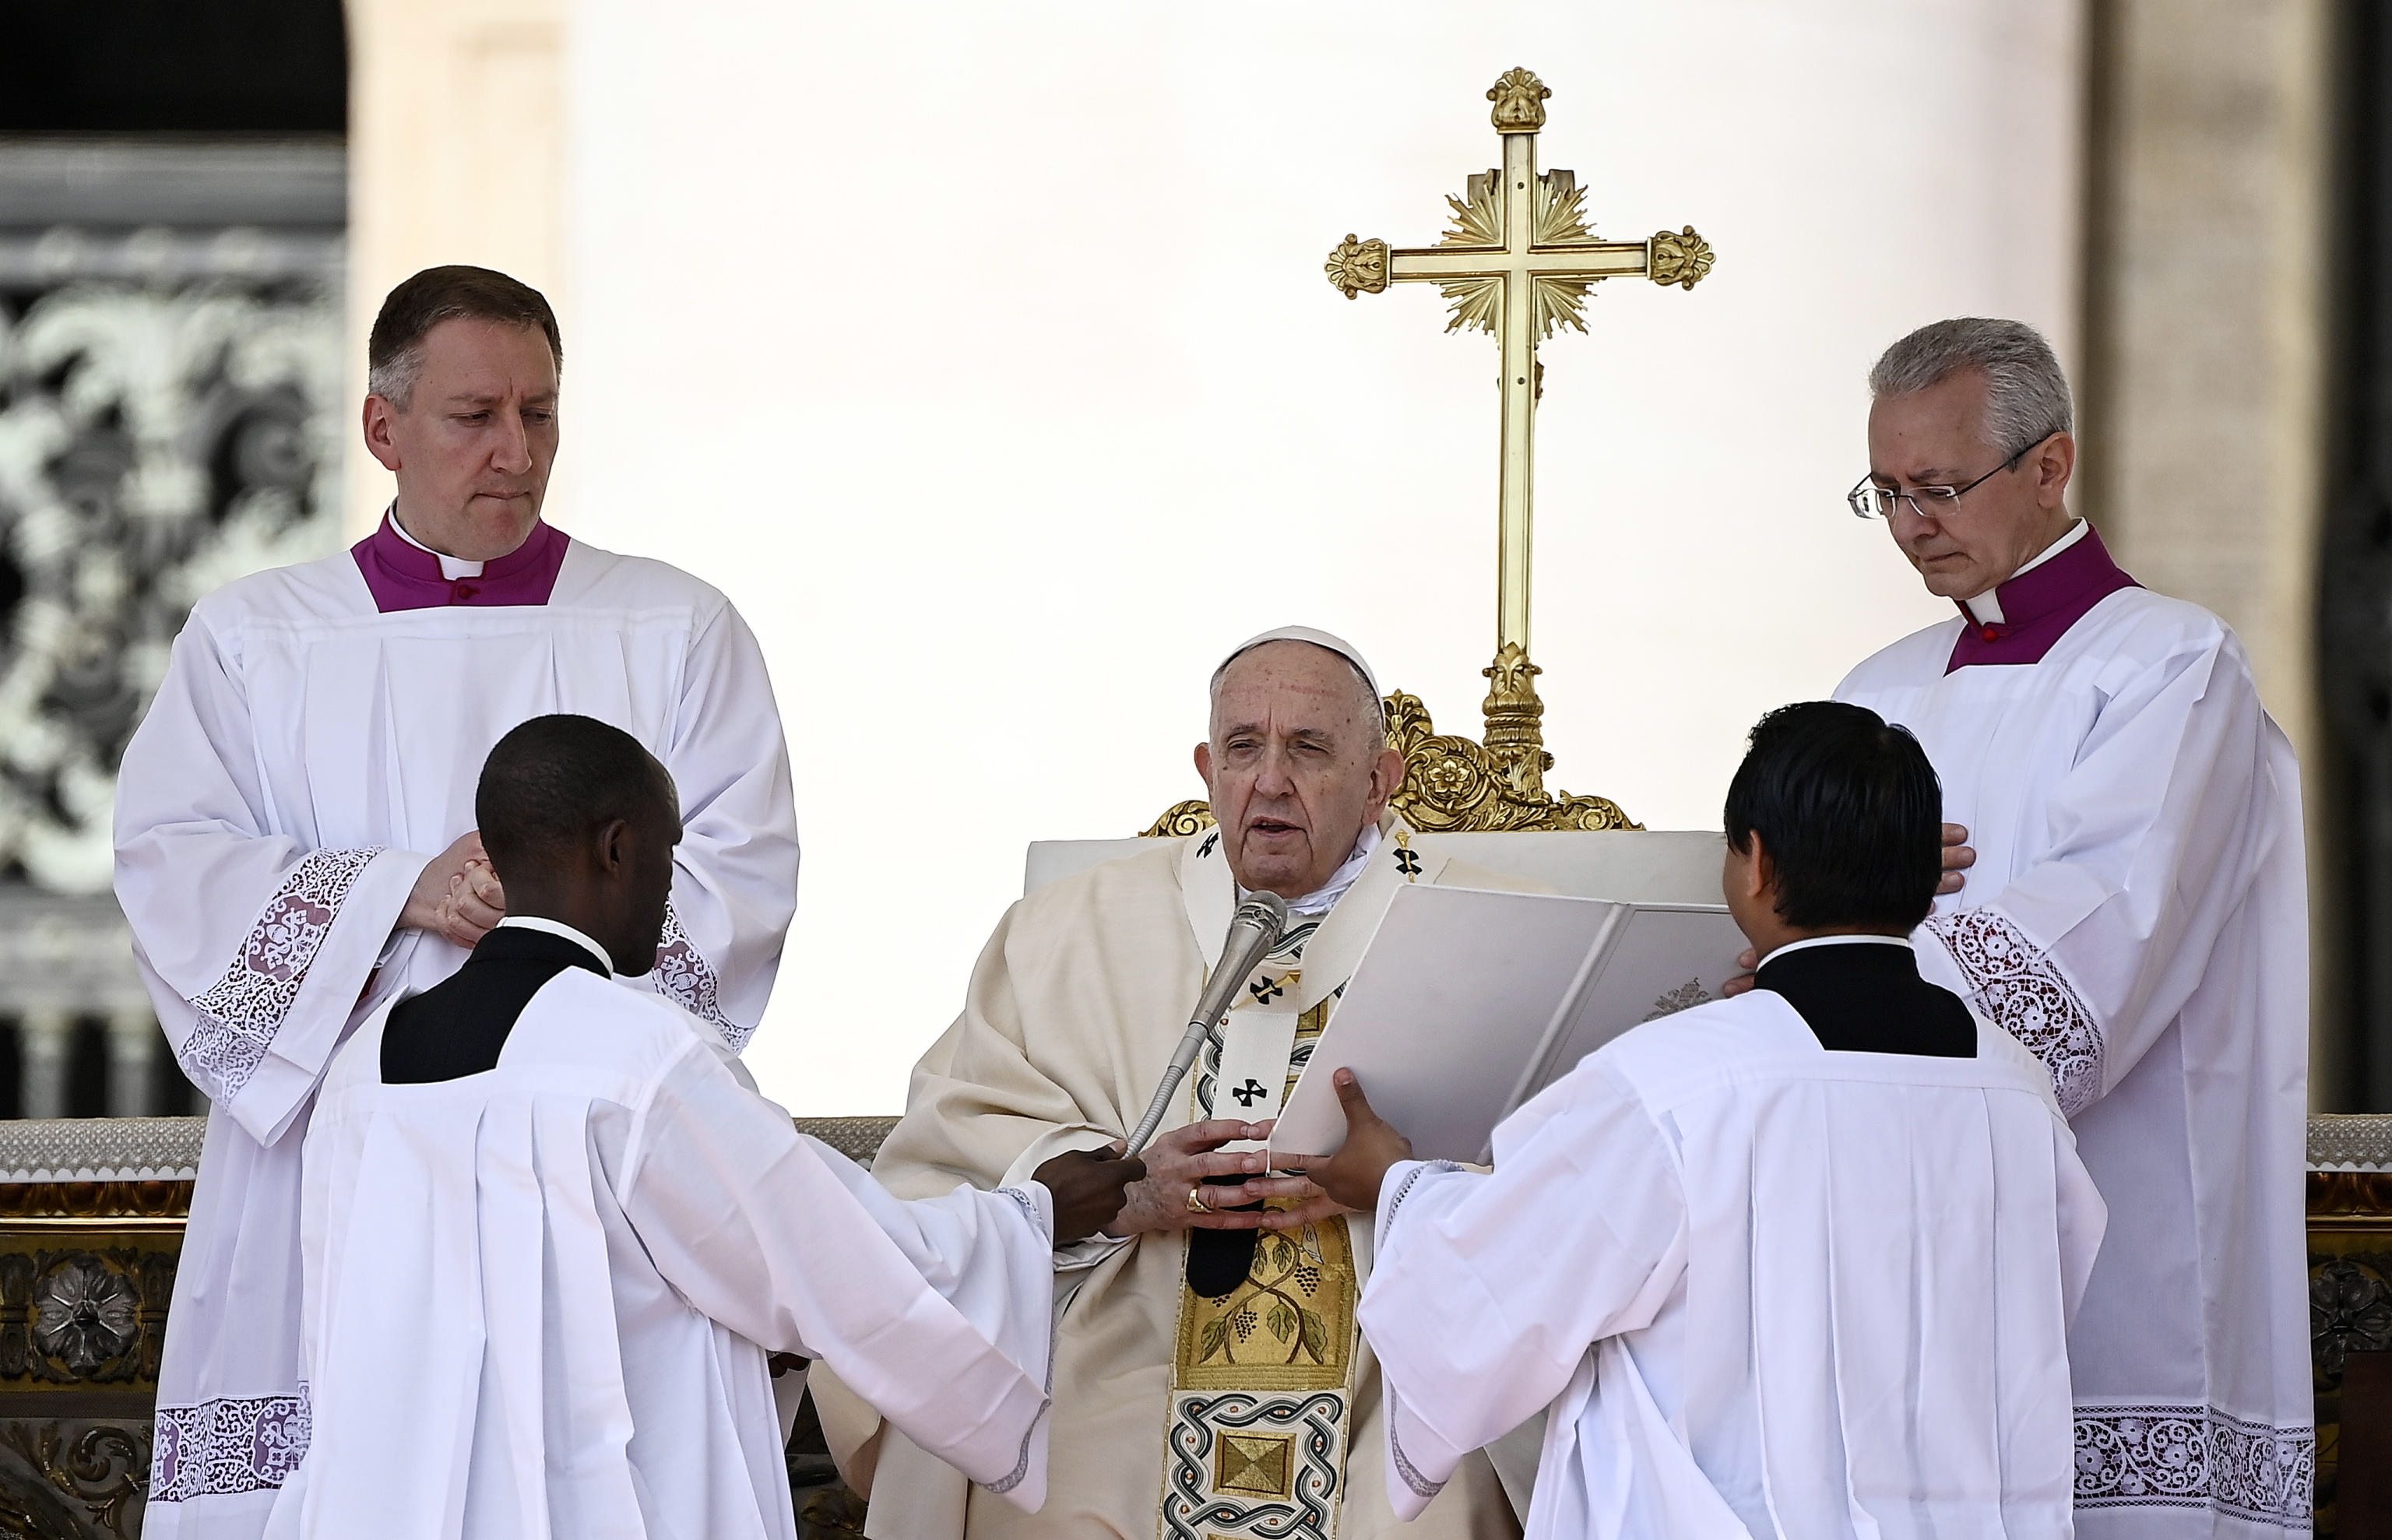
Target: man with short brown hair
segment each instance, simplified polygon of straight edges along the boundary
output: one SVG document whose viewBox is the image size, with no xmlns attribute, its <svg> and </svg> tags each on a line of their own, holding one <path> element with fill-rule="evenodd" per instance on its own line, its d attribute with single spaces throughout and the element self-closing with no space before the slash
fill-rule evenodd
<svg viewBox="0 0 2392 1540">
<path fill-rule="evenodd" d="M 348 552 L 243 578 L 201 600 L 175 644 L 165 681 L 125 754 L 116 806 L 116 886 L 159 1016 L 183 1067 L 212 1102 L 161 1372 L 148 1534 L 251 1540 L 308 1443 L 310 1409 L 298 1366 L 301 1149 L 321 1075 L 336 1045 L 380 1006 L 443 981 L 505 912 L 505 896 L 482 850 L 471 803 L 478 768 L 500 737 L 529 717 L 574 711 L 625 730 L 666 765 L 681 788 L 683 822 L 663 942 L 644 986 L 677 1001 L 740 1047 L 762 1014 L 792 911 L 798 854 L 786 754 L 763 661 L 753 637 L 722 594 L 672 567 L 582 545 L 540 518 L 558 439 L 559 336 L 539 292 L 488 269 L 451 266 L 421 272 L 393 291 L 372 331 L 363 433 L 397 490 L 378 529 Z"/>
</svg>

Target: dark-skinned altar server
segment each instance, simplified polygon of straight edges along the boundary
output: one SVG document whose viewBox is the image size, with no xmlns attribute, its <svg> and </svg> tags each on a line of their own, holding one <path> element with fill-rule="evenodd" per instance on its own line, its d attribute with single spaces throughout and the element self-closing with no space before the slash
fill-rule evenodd
<svg viewBox="0 0 2392 1540">
<path fill-rule="evenodd" d="M 124 757 L 115 817 L 116 887 L 157 1012 L 180 1064 L 213 1104 L 161 1365 L 148 1534 L 154 1540 L 252 1538 L 308 1439 L 309 1411 L 298 1361 L 300 1151 L 320 1073 L 342 1038 L 383 1003 L 445 979 L 505 909 L 474 832 L 471 793 L 484 755 L 509 728 L 545 711 L 576 710 L 623 727 L 659 756 L 681 785 L 688 837 L 678 851 L 670 917 L 652 977 L 639 984 L 676 999 L 737 1046 L 760 1019 L 794 905 L 798 854 L 786 747 L 757 642 L 721 593 L 670 565 L 596 550 L 540 520 L 557 436 L 559 341 L 550 306 L 526 285 L 481 268 L 441 267 L 415 275 L 389 295 L 370 334 L 367 445 L 396 476 L 396 499 L 377 531 L 348 552 L 240 579 L 202 600 L 175 643 L 166 679 Z"/>
<path fill-rule="evenodd" d="M 476 817 L 514 908 L 450 979 L 369 1021 L 334 1059 L 306 1140 L 305 1359 L 317 1427 L 308 1455 L 280 1493 L 267 1533 L 277 1540 L 791 1540 L 795 1521 L 767 1352 L 822 1359 L 941 1457 L 1031 1512 L 1043 1497 L 1052 1249 L 1112 1217 L 1138 1163 L 1097 1158 L 1006 1187 L 902 1203 L 759 1095 L 717 1030 L 675 1003 L 615 986 L 612 976 L 647 973 L 658 951 L 682 824 L 672 778 L 631 736 L 582 715 L 558 714 L 524 722 L 494 747 L 478 784 Z"/>
<path fill-rule="evenodd" d="M 2068 1535 L 2074 1461 L 2065 1337 L 2101 1239 L 2103 1210 L 2040 1064 L 1920 975 L 1907 934 L 1929 909 L 1941 874 L 1937 779 L 1916 741 L 1861 707 L 1814 701 L 1763 718 L 1726 797 L 1723 887 L 1730 912 L 1762 955 L 1756 989 L 1636 1027 L 1586 1058 L 1496 1129 L 1492 1173 L 1410 1159 L 1410 1144 L 1373 1113 L 1350 1070 L 1338 1076 L 1350 1135 L 1311 1176 L 1341 1202 L 1376 1211 L 1378 1256 L 1360 1314 L 1386 1386 L 1388 1485 L 1406 1512 L 1427 1504 L 1467 1452 L 1552 1404 L 1527 1528 L 1531 1540 L 1993 1540 Z"/>
<path fill-rule="evenodd" d="M 1154 1093 L 1244 893 L 1266 889 L 1288 899 L 1291 920 L 1172 1106 L 1121 1214 L 1099 1234 L 1054 1256 L 1060 1295 L 1048 1506 L 1033 1520 L 952 1476 L 903 1432 L 856 1410 L 832 1376 L 814 1381 L 826 1431 L 852 1482 L 870 1491 L 865 1534 L 890 1540 L 1499 1540 L 1518 1531 L 1489 1459 L 1474 1453 L 1424 1516 L 1402 1523 L 1381 1480 L 1377 1365 L 1355 1330 L 1354 1304 L 1370 1267 L 1370 1217 L 1343 1211 L 1304 1179 L 1265 1175 L 1254 1138 L 1303 1068 L 1371 935 L 1401 885 L 1521 886 L 1434 850 L 1388 809 L 1405 765 L 1388 744 L 1380 696 L 1358 651 L 1327 632 L 1289 627 L 1233 649 L 1212 678 L 1208 732 L 1194 753 L 1218 825 L 1046 885 L 1012 906 L 979 958 L 961 1016 L 915 1068 L 905 1114 L 875 1159 L 874 1175 L 903 1197 L 935 1197 L 962 1180 L 986 1189 L 1014 1181 L 1060 1151 L 1098 1149 L 1134 1129 Z"/>
<path fill-rule="evenodd" d="M 2309 970 L 2299 772 L 2288 742 L 2263 708 L 2243 647 L 2218 616 L 2136 585 L 2063 500 L 2074 460 L 2069 386 L 2044 339 L 2016 321 L 1964 319 L 1934 323 L 1893 344 L 1871 372 L 1870 475 L 1852 493 L 1856 511 L 1878 517 L 1930 588 L 1958 613 L 1862 662 L 1837 693 L 1915 731 L 1942 776 L 1949 818 L 1965 827 L 1977 856 L 1961 892 L 1942 899 L 1919 937 L 1922 971 L 1967 996 L 2044 1060 L 2111 1215 L 2111 1230 L 2071 1340 L 2076 1412 L 2076 1527 L 2093 1540 L 2305 1534 L 2310 1530 L 2314 1460 L 2303 1190 Z"/>
</svg>

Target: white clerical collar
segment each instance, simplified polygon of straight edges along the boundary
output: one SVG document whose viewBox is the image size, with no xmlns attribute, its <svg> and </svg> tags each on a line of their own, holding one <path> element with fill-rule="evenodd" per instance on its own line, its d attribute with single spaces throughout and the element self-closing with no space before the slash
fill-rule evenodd
<svg viewBox="0 0 2392 1540">
<path fill-rule="evenodd" d="M 1905 937 L 1867 934 L 1846 934 L 1813 937 L 1788 943 L 1774 950 L 1761 961 L 1761 966 L 1800 951 L 1828 946 L 1857 944 L 1878 944 L 1912 948 L 1912 942 Z"/>
<path fill-rule="evenodd" d="M 485 563 L 453 557 L 433 550 L 410 533 L 396 514 L 395 499 L 386 515 L 392 527 L 403 541 L 435 556 L 438 562 L 444 580 L 454 581 L 462 578 L 482 576 L 485 566 Z"/>
<path fill-rule="evenodd" d="M 525 915 L 509 915 L 499 922 L 497 928 L 521 928 L 547 933 L 575 942 L 589 951 L 598 962 L 610 977 L 614 976 L 611 959 L 600 945 L 586 934 L 568 925 L 547 917 Z"/>
<path fill-rule="evenodd" d="M 2091 525 L 2085 520 L 2077 517 L 2064 534 L 2003 582 L 2013 581 L 2053 559 L 2080 540 L 2088 533 Z M 1982 625 L 2004 624 L 2006 618 L 1997 596 L 2000 584 L 1964 602 L 1971 615 Z"/>
<path fill-rule="evenodd" d="M 1329 912 L 1358 877 L 1384 839 L 1376 823 L 1364 825 L 1354 849 L 1322 886 L 1287 904 L 1290 914 L 1316 918 Z M 1241 887 L 1238 892 L 1242 902 L 1247 892 Z"/>
</svg>

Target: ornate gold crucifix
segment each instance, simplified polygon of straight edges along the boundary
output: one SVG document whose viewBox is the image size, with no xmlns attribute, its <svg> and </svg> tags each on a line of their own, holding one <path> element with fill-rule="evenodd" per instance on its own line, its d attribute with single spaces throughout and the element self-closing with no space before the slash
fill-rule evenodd
<svg viewBox="0 0 2392 1540">
<path fill-rule="evenodd" d="M 1450 304 L 1448 331 L 1478 328 L 1496 335 L 1501 346 L 1502 438 L 1499 506 L 1498 651 L 1490 667 L 1484 745 L 1434 733 L 1419 699 L 1398 692 L 1389 699 L 1390 734 L 1410 762 L 1407 786 L 1397 804 L 1416 828 L 1480 830 L 1632 827 L 1617 805 L 1600 797 L 1549 796 L 1541 777 L 1554 762 L 1542 745 L 1536 666 L 1529 661 L 1531 531 L 1535 406 L 1541 390 L 1538 344 L 1564 323 L 1583 332 L 1582 308 L 1590 285 L 1606 278 L 1640 276 L 1689 290 L 1712 268 L 1712 250 L 1690 226 L 1635 241 L 1600 241 L 1588 227 L 1574 175 L 1566 169 L 1539 174 L 1535 150 L 1550 92 L 1533 72 L 1514 68 L 1487 93 L 1502 149 L 1502 167 L 1468 177 L 1464 198 L 1448 198 L 1454 224 L 1434 248 L 1398 248 L 1348 235 L 1329 255 L 1327 277 L 1348 299 L 1400 282 L 1435 282 Z"/>
<path fill-rule="evenodd" d="M 1393 804 L 1413 828 L 1428 831 L 1592 830 L 1637 827 L 1610 798 L 1546 793 L 1542 777 L 1554 762 L 1543 747 L 1535 666 L 1528 658 L 1534 408 L 1541 388 L 1537 346 L 1562 323 L 1585 331 L 1581 312 L 1590 285 L 1606 278 L 1640 276 L 1689 290 L 1712 268 L 1713 252 L 1690 226 L 1638 241 L 1599 241 L 1585 224 L 1581 192 L 1569 170 L 1536 170 L 1536 140 L 1551 93 L 1532 72 L 1514 68 L 1487 92 L 1502 148 L 1503 166 L 1468 178 L 1463 199 L 1448 198 L 1454 224 L 1436 247 L 1398 249 L 1349 235 L 1332 252 L 1325 268 L 1331 283 L 1350 298 L 1400 282 L 1435 282 L 1451 304 L 1448 331 L 1478 328 L 1499 338 L 1502 364 L 1497 655 L 1488 670 L 1485 743 L 1436 732 L 1420 698 L 1399 691 L 1385 699 L 1390 743 L 1406 757 L 1407 777 Z M 1204 802 L 1173 806 L 1145 832 L 1150 835 L 1194 835 L 1213 822 Z"/>
</svg>

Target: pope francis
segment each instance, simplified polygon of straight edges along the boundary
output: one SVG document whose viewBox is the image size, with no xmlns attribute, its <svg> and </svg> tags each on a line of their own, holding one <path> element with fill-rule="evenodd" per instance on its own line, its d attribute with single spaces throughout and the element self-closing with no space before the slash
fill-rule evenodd
<svg viewBox="0 0 2392 1540">
<path fill-rule="evenodd" d="M 902 1197 L 1006 1185 L 1062 1150 L 1101 1148 L 1124 1138 L 1144 1111 L 1208 976 L 1242 893 L 1268 890 L 1288 900 L 1288 925 L 1191 1074 L 1182 1125 L 1146 1148 L 1147 1173 L 1107 1232 L 1055 1253 L 1058 1306 L 1048 1501 L 1034 1518 L 989 1500 L 837 1386 L 816 1386 L 827 1432 L 852 1484 L 871 1496 L 865 1534 L 878 1540 L 1368 1540 L 1398 1534 L 1440 1540 L 1517 1535 L 1517 1522 L 1484 1455 L 1473 1453 L 1419 1520 L 1400 1525 L 1384 1491 L 1377 1365 L 1356 1329 L 1356 1300 L 1369 1270 L 1371 1217 L 1341 1211 L 1303 1177 L 1269 1177 L 1254 1139 L 1284 1099 L 1398 885 L 1519 886 L 1424 850 L 1388 808 L 1405 766 L 1386 743 L 1376 681 L 1354 647 L 1326 633 L 1293 627 L 1242 643 L 1214 674 L 1208 737 L 1194 752 L 1218 825 L 1046 886 L 1012 907 L 980 956 L 962 1015 L 915 1068 L 907 1110 L 876 1160 L 874 1174 Z"/>
</svg>

